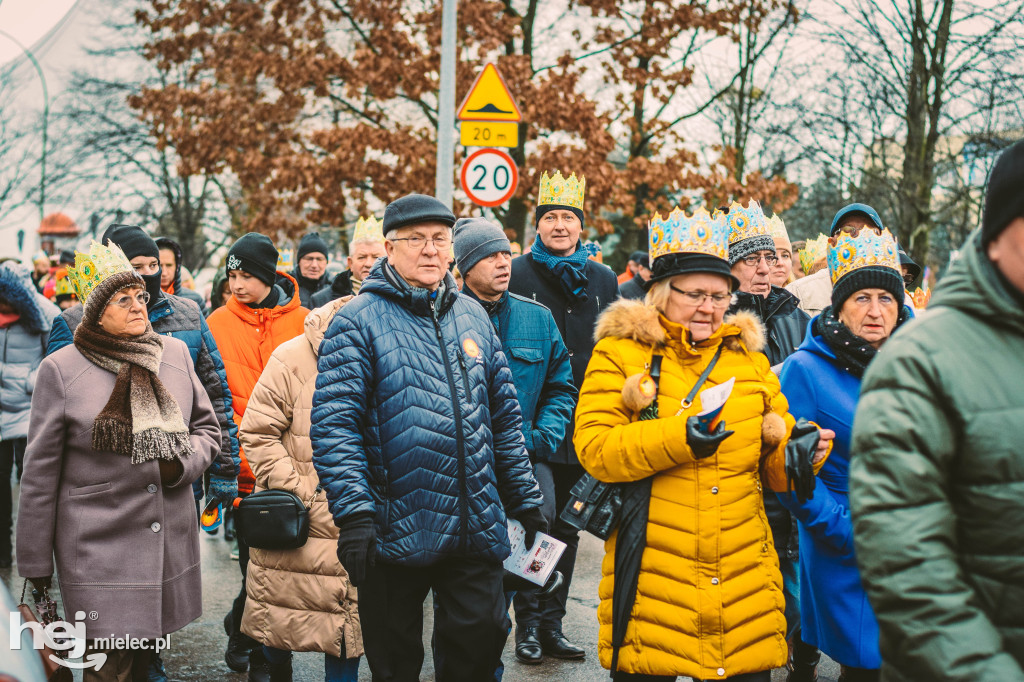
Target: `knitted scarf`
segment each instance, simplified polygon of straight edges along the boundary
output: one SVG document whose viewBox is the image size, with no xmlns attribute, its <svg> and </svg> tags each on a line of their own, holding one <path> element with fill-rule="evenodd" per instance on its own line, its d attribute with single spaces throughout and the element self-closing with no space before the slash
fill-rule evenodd
<svg viewBox="0 0 1024 682">
<path fill-rule="evenodd" d="M 586 289 L 588 282 L 585 272 L 589 254 L 588 249 L 583 246 L 582 242 L 578 242 L 575 252 L 571 255 L 563 257 L 556 256 L 548 251 L 538 236 L 531 249 L 531 253 L 534 260 L 550 270 L 558 280 L 564 293 L 568 299 L 576 304 L 581 304 L 587 301 L 588 297 Z"/>
<path fill-rule="evenodd" d="M 858 378 L 862 377 L 868 366 L 879 351 L 863 338 L 856 335 L 837 318 L 832 306 L 828 306 L 816 318 L 813 325 L 813 333 L 821 337 L 824 343 L 833 351 L 843 369 Z M 896 324 L 897 329 L 908 318 L 906 306 L 902 306 Z"/>
<path fill-rule="evenodd" d="M 193 455 L 188 430 L 177 402 L 157 377 L 163 350 L 163 339 L 148 326 L 144 334 L 132 337 L 114 336 L 83 320 L 74 333 L 74 344 L 85 357 L 98 366 L 114 373 L 117 377 L 114 388 L 105 406 L 94 421 L 92 445 L 96 451 L 109 451 L 130 457 L 133 465 L 156 459 L 173 460 Z"/>
</svg>

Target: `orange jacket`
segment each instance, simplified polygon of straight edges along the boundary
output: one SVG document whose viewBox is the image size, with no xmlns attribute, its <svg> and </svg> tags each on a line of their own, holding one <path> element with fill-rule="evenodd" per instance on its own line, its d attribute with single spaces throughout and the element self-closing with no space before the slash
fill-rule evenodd
<svg viewBox="0 0 1024 682">
<path fill-rule="evenodd" d="M 241 423 L 250 395 L 273 351 L 281 344 L 303 333 L 305 318 L 309 311 L 301 306 L 297 282 L 289 275 L 278 271 L 278 282 L 291 298 L 285 303 L 272 308 L 254 309 L 240 303 L 233 297 L 229 297 L 226 304 L 212 313 L 207 320 L 224 363 L 228 383 L 232 396 L 235 424 Z M 238 486 L 240 493 L 252 493 L 254 485 L 254 476 L 242 449 Z"/>
</svg>

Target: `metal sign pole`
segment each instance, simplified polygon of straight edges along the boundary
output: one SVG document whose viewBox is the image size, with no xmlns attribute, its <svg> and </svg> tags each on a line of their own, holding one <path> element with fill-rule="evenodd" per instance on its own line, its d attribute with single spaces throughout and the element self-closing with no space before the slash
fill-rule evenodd
<svg viewBox="0 0 1024 682">
<path fill-rule="evenodd" d="M 453 200 L 455 97 L 455 68 L 456 44 L 457 0 L 444 0 L 442 12 L 442 30 L 440 76 L 440 85 L 438 105 L 438 128 L 435 196 L 450 208 Z"/>
</svg>

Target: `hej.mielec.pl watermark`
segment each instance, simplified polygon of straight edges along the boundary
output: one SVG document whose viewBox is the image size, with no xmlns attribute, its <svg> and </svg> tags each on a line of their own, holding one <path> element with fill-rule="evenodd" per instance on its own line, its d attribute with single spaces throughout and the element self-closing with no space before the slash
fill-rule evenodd
<svg viewBox="0 0 1024 682">
<path fill-rule="evenodd" d="M 25 630 L 31 631 L 32 647 L 36 650 L 42 650 L 46 645 L 56 652 L 67 652 L 67 659 L 51 654 L 50 659 L 65 667 L 76 669 L 93 668 L 98 671 L 106 661 L 108 655 L 101 651 L 93 652 L 80 663 L 68 659 L 83 658 L 87 647 L 85 620 L 86 613 L 78 610 L 75 614 L 75 622 L 56 621 L 45 626 L 37 622 L 23 623 L 20 614 L 14 611 L 10 615 L 9 642 L 11 650 L 20 650 L 22 646 L 22 635 Z M 168 648 L 170 644 L 170 636 L 148 639 L 133 637 L 127 635 L 119 637 L 112 634 L 110 637 L 94 639 L 94 648 L 100 650 L 152 650 L 158 653 Z"/>
</svg>

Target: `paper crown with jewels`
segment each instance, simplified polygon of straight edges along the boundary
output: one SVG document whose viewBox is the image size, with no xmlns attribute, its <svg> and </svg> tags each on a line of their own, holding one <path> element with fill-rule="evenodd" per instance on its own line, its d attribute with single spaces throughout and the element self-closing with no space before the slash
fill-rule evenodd
<svg viewBox="0 0 1024 682">
<path fill-rule="evenodd" d="M 800 250 L 798 254 L 802 270 L 805 274 L 809 274 L 815 263 L 826 257 L 828 246 L 828 235 L 820 234 L 813 240 L 807 240 L 805 248 Z"/>
<path fill-rule="evenodd" d="M 357 220 L 350 243 L 370 241 L 384 242 L 383 228 L 383 224 L 372 215 L 367 218 L 361 217 Z"/>
<path fill-rule="evenodd" d="M 560 171 L 556 171 L 550 177 L 546 171 L 541 174 L 537 205 L 542 206 L 558 205 L 571 207 L 583 210 L 586 182 L 585 177 L 577 178 L 574 172 L 567 179 L 563 177 Z"/>
<path fill-rule="evenodd" d="M 730 231 L 728 238 L 729 244 L 734 244 L 747 239 L 760 236 L 771 237 L 768 221 L 759 203 L 751 199 L 746 207 L 736 202 L 732 203 L 724 217 Z"/>
<path fill-rule="evenodd" d="M 119 246 L 112 242 L 107 246 L 93 240 L 87 253 L 75 252 L 75 265 L 67 267 L 67 276 L 80 300 L 84 303 L 96 287 L 110 277 L 119 273 L 127 272 L 134 273 L 134 268 Z"/>
<path fill-rule="evenodd" d="M 788 242 L 790 239 L 784 222 L 777 214 L 768 219 L 768 224 L 769 232 L 773 239 L 783 239 Z"/>
<path fill-rule="evenodd" d="M 76 291 L 73 286 L 66 268 L 62 268 L 57 271 L 55 281 L 54 296 L 68 295 L 77 297 Z"/>
<path fill-rule="evenodd" d="M 855 236 L 843 232 L 829 240 L 827 259 L 830 276 L 833 286 L 841 278 L 859 269 L 871 266 L 889 268 L 901 273 L 898 252 L 898 247 L 895 239 L 887 228 L 879 234 L 872 229 L 863 229 Z"/>
<path fill-rule="evenodd" d="M 692 215 L 688 215 L 677 207 L 670 212 L 664 220 L 657 212 L 651 219 L 649 225 L 649 256 L 652 263 L 660 256 L 671 254 L 705 254 L 728 260 L 729 229 L 723 213 L 716 211 L 713 216 L 703 207 L 696 210 Z"/>
</svg>

